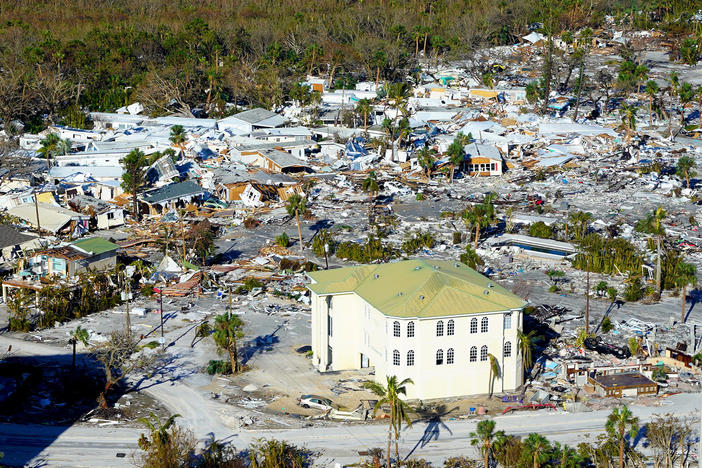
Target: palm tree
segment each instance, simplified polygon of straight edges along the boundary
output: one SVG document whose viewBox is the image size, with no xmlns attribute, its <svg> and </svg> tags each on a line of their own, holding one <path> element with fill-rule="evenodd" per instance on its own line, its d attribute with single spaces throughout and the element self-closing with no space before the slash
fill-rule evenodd
<svg viewBox="0 0 702 468">
<path fill-rule="evenodd" d="M 361 99 L 357 104 L 355 109 L 358 114 L 362 116 L 363 120 L 364 128 L 364 134 L 368 133 L 367 132 L 367 124 L 368 116 L 373 112 L 373 107 L 368 99 Z"/>
<path fill-rule="evenodd" d="M 592 218 L 592 214 L 581 211 L 571 212 L 569 215 L 569 221 L 573 224 L 575 239 L 578 240 L 582 240 L 587 232 L 587 227 L 589 222 Z"/>
<path fill-rule="evenodd" d="M 626 443 L 626 436 L 635 437 L 638 431 L 638 418 L 634 417 L 630 410 L 625 405 L 620 408 L 615 408 L 609 416 L 605 426 L 607 432 L 611 438 L 618 442 L 619 446 L 619 468 L 623 468 L 624 462 Z"/>
<path fill-rule="evenodd" d="M 471 445 L 479 447 L 480 452 L 484 459 L 484 467 L 489 468 L 489 461 L 492 454 L 493 443 L 495 443 L 498 434 L 495 430 L 496 424 L 494 420 L 488 419 L 478 422 L 477 427 L 475 432 L 471 432 L 469 436 L 471 437 Z"/>
<path fill-rule="evenodd" d="M 465 223 L 475 228 L 474 243 L 474 249 L 477 249 L 478 244 L 480 237 L 480 231 L 483 226 L 487 227 L 495 222 L 496 218 L 493 202 L 497 195 L 493 192 L 490 192 L 484 199 L 483 203 L 474 205 L 469 209 L 467 208 L 462 214 Z"/>
<path fill-rule="evenodd" d="M 681 288 L 681 323 L 685 324 L 685 310 L 687 291 L 687 286 L 690 285 L 694 286 L 697 282 L 696 273 L 696 266 L 692 264 L 684 262 L 679 262 L 676 266 L 674 281 L 677 288 Z"/>
<path fill-rule="evenodd" d="M 384 126 L 390 135 L 392 140 L 391 142 L 392 160 L 395 160 L 395 138 L 397 133 L 398 127 L 397 123 L 400 115 L 407 117 L 407 109 L 406 104 L 411 94 L 411 90 L 408 83 L 402 82 L 396 83 L 388 83 L 385 87 L 385 91 L 388 101 L 396 110 L 394 119 L 390 122 L 383 121 Z"/>
<path fill-rule="evenodd" d="M 454 140 L 448 148 L 446 153 L 449 157 L 449 163 L 451 167 L 450 178 L 450 183 L 452 183 L 456 166 L 460 166 L 463 162 L 465 154 L 464 147 L 467 142 L 465 137 L 462 132 L 458 132 Z"/>
<path fill-rule="evenodd" d="M 292 216 L 295 216 L 296 219 L 298 232 L 300 245 L 299 246 L 301 253 L 303 249 L 303 242 L 301 230 L 300 215 L 301 213 L 305 213 L 307 208 L 306 205 L 306 199 L 298 194 L 294 194 L 289 197 L 287 202 L 286 209 L 287 213 Z"/>
<path fill-rule="evenodd" d="M 681 126 L 684 126 L 684 116 L 685 110 L 688 104 L 694 100 L 695 96 L 695 90 L 690 83 L 685 82 L 679 87 L 678 94 L 681 107 L 680 110 L 680 122 Z"/>
<path fill-rule="evenodd" d="M 37 152 L 46 158 L 47 164 L 47 170 L 50 169 L 50 158 L 56 154 L 59 144 L 61 140 L 57 133 L 50 133 L 44 138 L 40 141 L 41 147 Z"/>
<path fill-rule="evenodd" d="M 390 459 L 391 441 L 394 434 L 395 440 L 396 458 L 399 462 L 399 435 L 401 431 L 403 422 L 409 427 L 411 427 L 411 421 L 409 417 L 409 413 L 411 409 L 400 397 L 406 394 L 406 386 L 414 383 L 411 379 L 407 378 L 398 383 L 397 376 L 386 376 L 386 386 L 375 382 L 366 382 L 363 386 L 377 395 L 379 399 L 374 408 L 373 414 L 374 418 L 380 406 L 387 405 L 390 407 L 390 414 L 388 431 L 387 454 L 387 468 L 390 468 Z"/>
<path fill-rule="evenodd" d="M 371 171 L 366 179 L 363 180 L 362 185 L 362 191 L 369 193 L 369 206 L 368 211 L 369 223 L 370 221 L 371 213 L 373 202 L 375 197 L 379 191 L 379 186 L 377 178 L 375 171 Z"/>
<path fill-rule="evenodd" d="M 126 191 L 132 194 L 132 198 L 133 206 L 132 215 L 135 221 L 138 221 L 139 212 L 138 211 L 138 195 L 146 183 L 145 169 L 148 164 L 144 153 L 138 149 L 134 149 L 127 154 L 121 162 L 124 169 L 122 177 L 122 188 Z"/>
<path fill-rule="evenodd" d="M 533 345 L 535 338 L 535 331 L 533 330 L 526 334 L 521 330 L 517 330 L 518 347 L 518 351 L 522 356 L 522 366 L 525 375 L 527 371 L 532 365 L 533 363 Z"/>
<path fill-rule="evenodd" d="M 186 133 L 184 127 L 181 125 L 173 125 L 170 130 L 170 135 L 169 140 L 176 146 L 182 149 L 182 145 L 186 142 Z"/>
<path fill-rule="evenodd" d="M 170 437 L 169 430 L 175 423 L 175 419 L 182 416 L 179 414 L 175 414 L 171 416 L 165 421 L 162 424 L 160 420 L 152 411 L 148 418 L 141 417 L 137 419 L 151 431 L 151 441 L 142 433 L 139 439 L 138 444 L 141 449 L 145 450 L 153 444 L 160 448 L 168 446 L 168 442 Z"/>
<path fill-rule="evenodd" d="M 676 168 L 676 175 L 686 180 L 686 186 L 689 190 L 690 186 L 690 179 L 697 175 L 694 169 L 696 167 L 696 163 L 695 159 L 689 156 L 681 156 L 678 161 Z"/>
<path fill-rule="evenodd" d="M 232 370 L 233 373 L 237 373 L 241 370 L 238 360 L 238 355 L 237 340 L 244 337 L 243 327 L 245 323 L 237 316 L 228 311 L 225 313 L 217 316 L 215 320 L 214 332 L 212 335 L 218 349 L 225 350 L 229 353 Z"/>
<path fill-rule="evenodd" d="M 661 290 L 661 245 L 662 239 L 665 235 L 665 230 L 662 225 L 662 221 L 666 218 L 666 211 L 660 206 L 652 213 L 648 213 L 646 217 L 636 223 L 635 229 L 638 231 L 654 235 L 656 239 L 657 258 L 656 263 L 656 289 L 659 294 Z"/>
<path fill-rule="evenodd" d="M 493 394 L 494 388 L 494 383 L 495 379 L 501 377 L 500 372 L 500 368 L 497 360 L 494 355 L 488 353 L 488 356 L 490 368 L 490 384 L 489 399 L 491 399 Z"/>
<path fill-rule="evenodd" d="M 535 433 L 531 433 L 524 441 L 525 448 L 532 454 L 533 468 L 539 468 L 541 464 L 546 462 L 548 458 L 548 452 L 551 447 L 547 439 L 542 435 Z"/>
<path fill-rule="evenodd" d="M 658 84 L 652 80 L 648 80 L 646 83 L 645 91 L 649 98 L 649 122 L 651 126 L 653 124 L 652 119 L 652 115 L 653 99 L 657 96 L 660 91 Z"/>
<path fill-rule="evenodd" d="M 631 139 L 631 135 L 636 129 L 636 111 L 639 109 L 635 106 L 632 106 L 625 104 L 621 107 L 622 124 L 623 123 L 626 129 L 627 139 Z"/>
<path fill-rule="evenodd" d="M 434 155 L 436 154 L 436 150 L 430 147 L 424 146 L 418 151 L 417 156 L 417 160 L 418 164 L 422 167 L 424 171 L 426 176 L 430 178 L 434 162 Z"/>
<path fill-rule="evenodd" d="M 80 325 L 70 332 L 70 337 L 69 342 L 72 346 L 72 368 L 75 369 L 76 353 L 76 345 L 79 340 L 84 346 L 88 345 L 89 334 L 87 330 L 83 328 Z"/>
</svg>

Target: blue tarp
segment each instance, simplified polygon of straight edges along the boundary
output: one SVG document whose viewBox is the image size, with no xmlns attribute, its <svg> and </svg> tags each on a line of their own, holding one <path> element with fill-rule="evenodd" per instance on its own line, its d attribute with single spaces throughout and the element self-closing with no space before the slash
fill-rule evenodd
<svg viewBox="0 0 702 468">
<path fill-rule="evenodd" d="M 367 151 L 364 147 L 365 141 L 362 137 L 356 137 L 349 139 L 346 143 L 345 153 L 347 157 L 354 159 L 367 155 Z"/>
</svg>

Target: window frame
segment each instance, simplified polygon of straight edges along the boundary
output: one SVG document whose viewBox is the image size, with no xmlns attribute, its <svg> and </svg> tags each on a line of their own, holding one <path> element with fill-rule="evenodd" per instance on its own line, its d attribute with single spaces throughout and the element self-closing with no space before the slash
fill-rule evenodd
<svg viewBox="0 0 702 468">
<path fill-rule="evenodd" d="M 446 335 L 449 336 L 454 336 L 455 334 L 455 323 L 453 319 L 451 319 L 447 322 L 446 331 Z"/>
<path fill-rule="evenodd" d="M 474 318 L 471 319 L 470 324 L 470 334 L 477 334 L 478 332 L 478 319 L 474 317 Z"/>
<path fill-rule="evenodd" d="M 393 366 L 400 366 L 401 364 L 400 358 L 400 354 L 398 350 L 396 349 L 394 349 L 392 353 L 392 356 Z"/>
<path fill-rule="evenodd" d="M 438 349 L 435 355 L 436 360 L 435 361 L 437 366 L 439 365 L 443 365 L 444 363 L 444 356 L 443 349 Z"/>
<path fill-rule="evenodd" d="M 477 362 L 478 356 L 478 351 L 476 346 L 471 346 L 469 352 L 469 362 Z"/>
<path fill-rule="evenodd" d="M 415 356 L 414 350 L 409 350 L 406 355 L 406 365 L 409 366 L 414 366 Z"/>
<path fill-rule="evenodd" d="M 488 359 L 488 355 L 489 353 L 487 345 L 482 345 L 480 351 L 480 361 L 483 362 L 487 361 Z"/>
<path fill-rule="evenodd" d="M 400 322 L 398 321 L 394 321 L 393 324 L 393 337 L 401 337 L 401 329 Z"/>
<path fill-rule="evenodd" d="M 455 360 L 455 353 L 453 348 L 448 348 L 448 349 L 446 353 L 446 363 L 447 365 L 454 364 Z"/>
<path fill-rule="evenodd" d="M 489 322 L 488 317 L 483 317 L 480 322 L 480 332 L 483 333 L 488 333 L 489 331 Z"/>
<path fill-rule="evenodd" d="M 408 338 L 413 338 L 415 335 L 415 325 L 413 321 L 409 321 L 406 328 L 406 333 Z"/>
<path fill-rule="evenodd" d="M 503 350 L 503 356 L 507 358 L 512 356 L 512 346 L 511 341 L 507 341 L 504 343 Z"/>
<path fill-rule="evenodd" d="M 444 324 L 443 320 L 439 320 L 436 324 L 436 335 L 437 337 L 444 336 Z"/>
</svg>

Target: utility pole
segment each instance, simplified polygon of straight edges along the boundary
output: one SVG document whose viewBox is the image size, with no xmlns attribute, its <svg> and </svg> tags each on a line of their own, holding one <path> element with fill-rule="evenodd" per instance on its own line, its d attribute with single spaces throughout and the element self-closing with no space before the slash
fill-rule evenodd
<svg viewBox="0 0 702 468">
<path fill-rule="evenodd" d="M 328 264 L 328 260 L 329 244 L 327 243 L 324 244 L 325 262 L 326 268 L 324 269 L 328 270 L 329 266 Z"/>
<path fill-rule="evenodd" d="M 126 274 L 125 273 L 126 305 L 126 335 L 129 339 L 131 330 L 130 317 L 130 309 L 129 311 L 130 305 L 131 291 L 130 280 L 126 278 Z"/>
<path fill-rule="evenodd" d="M 231 286 L 229 286 L 228 291 L 228 307 L 227 312 L 230 313 L 232 308 L 232 291 Z"/>
<path fill-rule="evenodd" d="M 38 207 L 38 203 L 37 194 L 35 190 L 33 198 L 35 198 L 34 199 L 36 218 L 37 226 L 37 230 L 40 238 L 42 235 L 40 224 L 40 220 Z"/>
<path fill-rule="evenodd" d="M 165 348 L 164 326 L 163 309 L 162 288 L 159 288 L 160 304 L 160 311 L 161 331 L 161 335 L 162 347 Z"/>
</svg>

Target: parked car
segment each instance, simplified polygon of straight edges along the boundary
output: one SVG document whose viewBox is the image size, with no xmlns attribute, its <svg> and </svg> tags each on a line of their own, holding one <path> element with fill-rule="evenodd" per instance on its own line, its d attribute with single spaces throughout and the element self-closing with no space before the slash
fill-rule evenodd
<svg viewBox="0 0 702 468">
<path fill-rule="evenodd" d="M 304 408 L 314 408 L 324 410 L 328 410 L 332 409 L 332 402 L 330 399 L 315 395 L 302 395 L 298 400 L 298 405 Z"/>
</svg>

